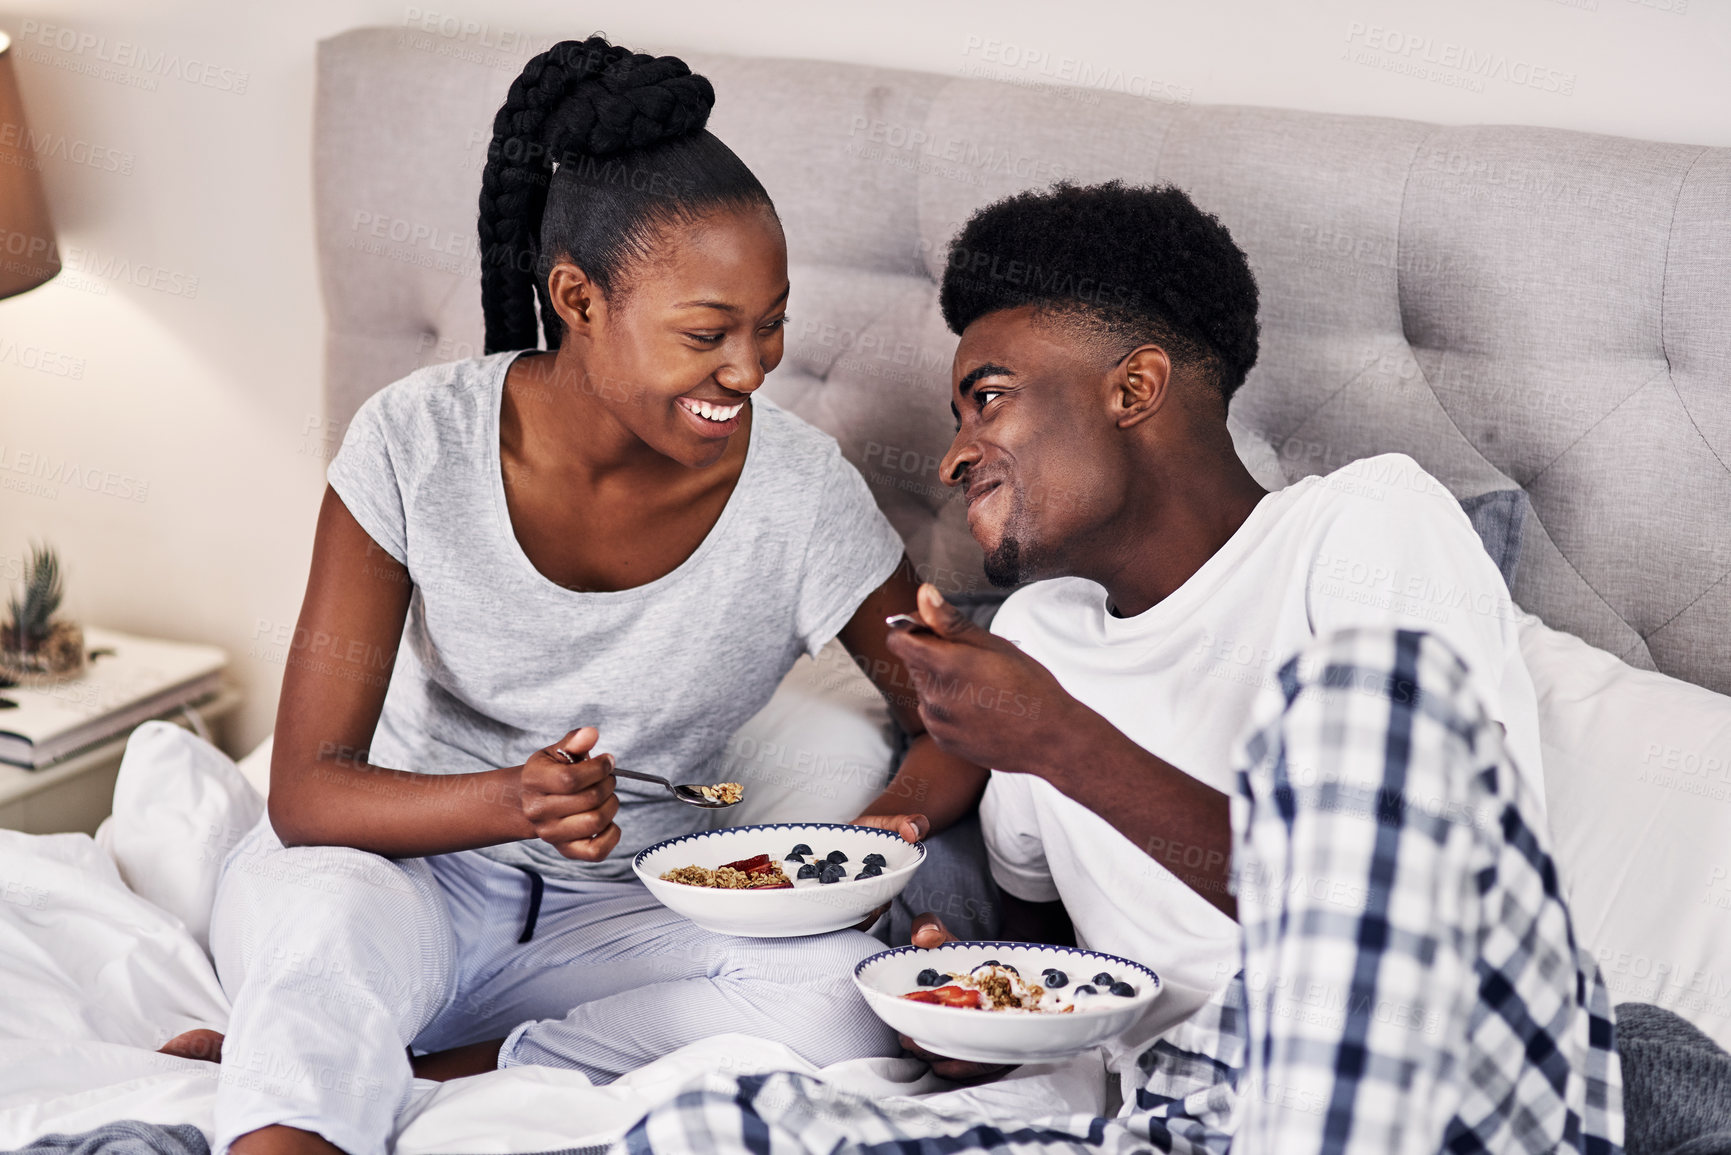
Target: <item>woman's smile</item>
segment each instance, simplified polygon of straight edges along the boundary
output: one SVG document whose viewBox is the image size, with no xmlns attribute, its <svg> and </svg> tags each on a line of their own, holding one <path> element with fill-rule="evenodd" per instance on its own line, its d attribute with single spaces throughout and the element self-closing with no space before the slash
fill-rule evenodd
<svg viewBox="0 0 1731 1155">
<path fill-rule="evenodd" d="M 745 404 L 745 399 L 729 403 L 680 396 L 676 401 L 680 409 L 686 414 L 699 434 L 707 438 L 724 438 L 738 429 Z"/>
</svg>

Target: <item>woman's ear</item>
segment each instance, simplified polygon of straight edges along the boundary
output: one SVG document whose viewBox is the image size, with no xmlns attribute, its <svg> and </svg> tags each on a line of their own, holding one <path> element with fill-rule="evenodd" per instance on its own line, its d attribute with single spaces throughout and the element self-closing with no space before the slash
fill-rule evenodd
<svg viewBox="0 0 1731 1155">
<path fill-rule="evenodd" d="M 548 285 L 551 302 L 568 335 L 590 336 L 605 300 L 599 289 L 580 267 L 568 260 L 560 260 L 554 264 L 549 274 Z"/>
<path fill-rule="evenodd" d="M 1156 344 L 1139 346 L 1114 368 L 1111 382 L 1116 421 L 1119 428 L 1127 428 L 1139 423 L 1160 410 L 1168 397 L 1172 366 L 1165 350 Z"/>
</svg>

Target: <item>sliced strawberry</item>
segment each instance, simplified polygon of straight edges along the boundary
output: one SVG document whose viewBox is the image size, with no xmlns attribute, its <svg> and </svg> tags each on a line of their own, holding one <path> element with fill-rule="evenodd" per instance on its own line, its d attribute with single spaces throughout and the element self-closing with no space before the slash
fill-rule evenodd
<svg viewBox="0 0 1731 1155">
<path fill-rule="evenodd" d="M 770 860 L 767 854 L 760 854 L 753 857 L 725 864 L 724 867 L 729 867 L 747 873 L 765 873 L 771 866 Z"/>
<path fill-rule="evenodd" d="M 963 1008 L 979 1008 L 983 1002 L 980 991 L 949 985 L 929 990 L 916 991 L 905 994 L 903 998 L 916 1002 Z"/>
</svg>

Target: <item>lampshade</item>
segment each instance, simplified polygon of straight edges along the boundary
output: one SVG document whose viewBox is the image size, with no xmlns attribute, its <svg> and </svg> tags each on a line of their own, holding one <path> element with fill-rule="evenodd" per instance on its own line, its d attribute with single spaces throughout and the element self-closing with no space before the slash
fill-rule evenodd
<svg viewBox="0 0 1731 1155">
<path fill-rule="evenodd" d="M 12 296 L 44 283 L 60 271 L 61 266 L 50 217 L 16 79 L 10 37 L 0 31 L 0 298 Z"/>
</svg>

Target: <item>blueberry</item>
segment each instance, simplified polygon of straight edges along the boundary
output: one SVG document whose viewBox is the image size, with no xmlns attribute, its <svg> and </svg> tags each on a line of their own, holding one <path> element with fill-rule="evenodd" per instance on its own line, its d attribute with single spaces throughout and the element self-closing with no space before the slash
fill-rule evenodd
<svg viewBox="0 0 1731 1155">
<path fill-rule="evenodd" d="M 783 861 L 804 862 L 803 857 L 797 853 L 790 853 Z"/>
<path fill-rule="evenodd" d="M 1097 989 L 1093 986 L 1088 984 L 1083 984 L 1076 987 L 1073 993 L 1078 996 L 1083 995 L 1093 995 L 1098 993 Z"/>
<path fill-rule="evenodd" d="M 1067 974 L 1061 970 L 1053 968 L 1046 968 L 1043 972 L 1043 985 L 1050 988 L 1057 989 L 1066 986 L 1069 981 Z"/>
<path fill-rule="evenodd" d="M 1091 982 L 1108 988 L 1115 980 L 1114 976 L 1106 972 L 1099 972 L 1092 978 Z"/>
<path fill-rule="evenodd" d="M 820 873 L 820 869 L 818 865 L 813 863 L 802 864 L 796 875 L 796 879 L 806 879 L 819 877 Z"/>
<path fill-rule="evenodd" d="M 876 853 L 866 855 L 862 860 L 862 863 L 868 866 L 875 865 L 881 868 L 887 866 L 887 860 L 882 854 Z"/>
<path fill-rule="evenodd" d="M 838 863 L 831 863 L 823 867 L 818 875 L 820 883 L 829 884 L 846 880 L 845 869 Z"/>
<path fill-rule="evenodd" d="M 789 857 L 799 855 L 804 856 L 808 856 L 813 853 L 812 849 L 808 844 L 800 843 L 795 846 L 789 853 Z"/>
<path fill-rule="evenodd" d="M 849 858 L 845 853 L 839 850 L 830 851 L 826 857 L 826 861 L 833 864 L 839 864 L 848 862 Z"/>
<path fill-rule="evenodd" d="M 916 981 L 919 985 L 929 987 L 941 985 L 947 981 L 948 976 L 939 972 L 932 968 L 925 968 L 919 974 Z"/>
<path fill-rule="evenodd" d="M 996 959 L 990 959 L 978 965 L 981 967 L 994 966 L 999 966 L 1002 964 Z"/>
<path fill-rule="evenodd" d="M 855 877 L 856 880 L 876 877 L 880 877 L 883 873 L 882 868 L 874 864 L 865 866 Z"/>
<path fill-rule="evenodd" d="M 1135 988 L 1126 982 L 1119 981 L 1112 984 L 1109 988 L 1109 993 L 1116 996 L 1129 998 L 1135 997 L 1136 992 Z"/>
</svg>

